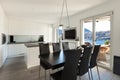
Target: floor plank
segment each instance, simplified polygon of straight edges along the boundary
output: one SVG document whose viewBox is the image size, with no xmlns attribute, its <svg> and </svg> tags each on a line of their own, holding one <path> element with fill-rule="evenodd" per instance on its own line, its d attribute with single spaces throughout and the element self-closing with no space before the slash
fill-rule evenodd
<svg viewBox="0 0 120 80">
<path fill-rule="evenodd" d="M 39 68 L 38 70 L 39 67 L 38 66 L 28 69 L 27 69 L 24 61 L 24 57 L 19 57 L 15 58 L 11 58 L 7 59 L 4 65 L 0 70 L 0 80 L 46 80 L 44 78 L 44 71 L 45 70 L 41 69 L 41 75 L 40 79 L 39 79 L 38 72 Z M 112 73 L 112 71 L 108 71 L 110 70 L 104 69 L 99 67 L 100 74 L 101 80 L 120 80 L 120 76 Z M 98 80 L 97 71 L 96 73 L 96 68 L 94 68 L 93 70 L 92 68 L 94 79 L 94 80 Z M 85 75 L 81 77 L 81 80 L 88 80 L 88 76 L 86 73 Z M 49 80 L 49 75 L 48 77 L 49 70 L 47 73 L 47 80 Z M 79 80 L 79 78 L 77 79 Z"/>
</svg>

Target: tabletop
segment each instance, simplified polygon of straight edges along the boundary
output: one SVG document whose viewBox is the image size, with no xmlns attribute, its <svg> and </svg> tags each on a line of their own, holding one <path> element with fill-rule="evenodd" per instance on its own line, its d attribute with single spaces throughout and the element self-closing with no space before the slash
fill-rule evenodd
<svg viewBox="0 0 120 80">
<path fill-rule="evenodd" d="M 63 51 L 59 51 L 61 52 L 56 52 L 45 55 L 41 55 L 40 58 L 41 61 L 48 65 L 52 67 L 58 66 L 58 65 L 66 63 L 65 62 L 65 52 Z"/>
</svg>

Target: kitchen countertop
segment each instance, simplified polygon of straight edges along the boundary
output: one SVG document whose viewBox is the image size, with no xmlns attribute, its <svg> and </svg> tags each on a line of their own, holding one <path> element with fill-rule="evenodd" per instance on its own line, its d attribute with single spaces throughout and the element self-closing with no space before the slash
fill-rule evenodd
<svg viewBox="0 0 120 80">
<path fill-rule="evenodd" d="M 38 47 L 39 45 L 39 43 L 45 43 L 43 42 L 39 42 L 35 41 L 33 42 L 19 42 L 7 43 L 10 45 L 19 44 L 23 44 L 27 47 Z"/>
<path fill-rule="evenodd" d="M 32 41 L 30 42 L 8 42 L 8 44 L 21 44 L 32 43 L 42 43 L 44 42 Z"/>
<path fill-rule="evenodd" d="M 39 43 L 43 43 L 44 42 L 39 42 L 37 43 L 25 43 L 25 45 L 27 48 L 32 47 L 39 47 Z"/>
</svg>

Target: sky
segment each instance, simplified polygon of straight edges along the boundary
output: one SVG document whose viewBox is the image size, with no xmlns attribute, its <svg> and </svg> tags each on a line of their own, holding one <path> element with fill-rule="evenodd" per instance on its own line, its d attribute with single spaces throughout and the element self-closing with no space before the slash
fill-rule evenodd
<svg viewBox="0 0 120 80">
<path fill-rule="evenodd" d="M 101 31 L 109 31 L 110 29 L 110 21 L 106 20 L 101 20 L 103 21 L 96 22 L 96 26 L 95 31 L 98 31 L 96 32 Z M 83 24 L 83 27 L 91 31 L 92 31 L 92 27 L 91 29 L 92 25 L 92 22 L 88 22 L 88 23 Z"/>
</svg>

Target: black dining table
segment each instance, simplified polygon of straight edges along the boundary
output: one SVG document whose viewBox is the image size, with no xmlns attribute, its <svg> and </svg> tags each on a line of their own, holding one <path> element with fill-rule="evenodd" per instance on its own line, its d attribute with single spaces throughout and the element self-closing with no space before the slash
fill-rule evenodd
<svg viewBox="0 0 120 80">
<path fill-rule="evenodd" d="M 66 58 L 65 54 L 66 55 L 64 51 L 58 51 L 60 52 L 55 52 L 48 54 L 42 55 L 40 56 L 40 60 L 45 64 L 52 68 L 53 68 L 64 65 L 65 61 L 65 56 Z"/>
</svg>

